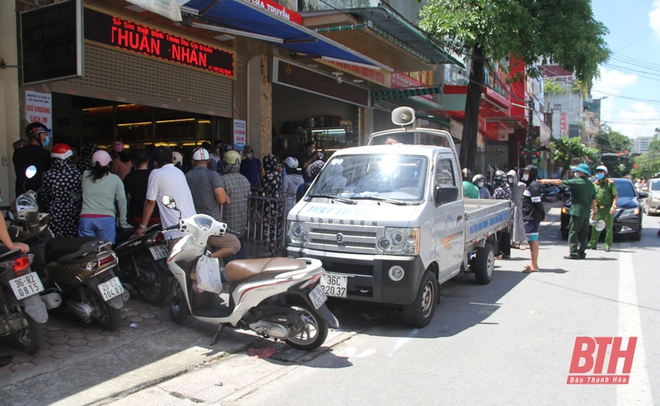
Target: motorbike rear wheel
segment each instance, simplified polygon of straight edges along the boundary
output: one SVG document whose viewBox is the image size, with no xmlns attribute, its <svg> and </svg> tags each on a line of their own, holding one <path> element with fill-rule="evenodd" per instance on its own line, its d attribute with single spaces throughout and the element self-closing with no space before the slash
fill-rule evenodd
<svg viewBox="0 0 660 406">
<path fill-rule="evenodd" d="M 107 330 L 116 330 L 121 320 L 121 310 L 112 307 L 88 287 L 87 297 L 92 301 L 92 306 L 98 309 L 100 314 L 93 319 L 103 328 Z"/>
<path fill-rule="evenodd" d="M 181 325 L 185 320 L 189 313 L 188 306 L 184 294 L 183 290 L 177 279 L 175 277 L 172 281 L 171 288 L 170 308 L 172 320 Z"/>
<path fill-rule="evenodd" d="M 149 253 L 142 253 L 137 256 L 135 263 L 139 269 L 138 273 L 140 280 L 138 283 L 138 291 L 145 302 L 154 305 L 159 305 L 164 301 L 168 294 L 168 281 L 169 271 L 164 270 L 151 258 Z"/>
<path fill-rule="evenodd" d="M 27 325 L 27 327 L 21 331 L 14 334 L 13 337 L 17 344 L 18 348 L 30 355 L 39 351 L 43 342 L 43 328 L 42 324 L 38 323 L 25 313 L 24 315 Z"/>
<path fill-rule="evenodd" d="M 300 320 L 303 324 L 302 329 L 299 324 L 293 328 L 298 327 L 297 331 L 293 331 L 292 334 L 284 341 L 291 347 L 302 350 L 312 350 L 321 346 L 326 340 L 328 333 L 328 324 L 308 303 L 303 300 L 293 300 L 290 307 L 297 312 Z"/>
</svg>

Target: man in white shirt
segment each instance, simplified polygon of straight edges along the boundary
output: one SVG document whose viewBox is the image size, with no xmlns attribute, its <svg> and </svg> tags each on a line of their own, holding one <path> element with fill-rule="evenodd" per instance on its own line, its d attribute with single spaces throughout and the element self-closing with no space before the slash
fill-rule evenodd
<svg viewBox="0 0 660 406">
<path fill-rule="evenodd" d="M 163 228 L 171 227 L 177 224 L 180 216 L 183 218 L 188 218 L 196 214 L 195 208 L 190 190 L 187 183 L 184 173 L 173 165 L 172 160 L 172 150 L 168 147 L 162 146 L 154 149 L 153 153 L 155 169 L 151 172 L 149 177 L 146 198 L 144 205 L 142 223 L 135 232 L 141 237 L 143 235 L 149 220 L 156 204 L 158 204 L 161 222 Z M 179 211 L 170 209 L 163 205 L 161 199 L 166 195 L 173 197 L 176 202 L 176 206 Z M 181 237 L 185 234 L 175 230 L 166 233 L 168 239 L 172 239 Z"/>
</svg>

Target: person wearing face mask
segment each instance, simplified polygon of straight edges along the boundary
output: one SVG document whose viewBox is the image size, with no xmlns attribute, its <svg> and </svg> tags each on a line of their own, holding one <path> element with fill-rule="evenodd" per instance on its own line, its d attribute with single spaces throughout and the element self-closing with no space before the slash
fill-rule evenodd
<svg viewBox="0 0 660 406">
<path fill-rule="evenodd" d="M 527 273 L 539 271 L 538 263 L 539 245 L 538 236 L 540 224 L 545 218 L 545 210 L 541 198 L 541 184 L 537 181 L 538 169 L 535 165 L 529 165 L 524 169 L 524 174 L 522 179 L 527 185 L 526 189 L 523 193 L 522 205 L 523 209 L 523 217 L 527 239 L 530 249 L 531 262 L 523 268 L 523 272 Z"/>
<path fill-rule="evenodd" d="M 586 258 L 585 251 L 588 243 L 589 219 L 592 212 L 596 212 L 596 206 L 597 202 L 595 189 L 589 178 L 591 174 L 589 166 L 585 163 L 581 163 L 575 167 L 570 167 L 574 174 L 574 179 L 565 180 L 553 179 L 544 179 L 539 181 L 543 184 L 549 184 L 571 188 L 571 194 L 572 202 L 570 212 L 569 229 L 568 240 L 571 253 L 563 258 L 577 260 Z"/>
<path fill-rule="evenodd" d="M 260 160 L 254 157 L 254 151 L 250 146 L 246 146 L 244 151 L 245 153 L 245 159 L 242 160 L 240 166 L 240 173 L 247 178 L 250 183 L 253 190 L 255 190 L 259 187 L 260 183 L 259 178 L 259 174 L 262 164 Z"/>
<path fill-rule="evenodd" d="M 478 174 L 473 177 L 472 182 L 479 190 L 479 199 L 491 199 L 491 194 L 487 187 L 486 186 L 486 179 L 484 175 L 482 174 Z"/>
<path fill-rule="evenodd" d="M 606 223 L 605 230 L 604 248 L 606 252 L 610 252 L 613 239 L 613 217 L 617 206 L 618 194 L 615 182 L 607 178 L 608 170 L 606 166 L 600 164 L 595 171 L 597 180 L 593 183 L 595 188 L 597 210 L 591 213 L 591 220 L 602 220 Z M 591 237 L 588 249 L 597 249 L 597 245 L 601 232 L 594 227 L 591 231 Z"/>
<path fill-rule="evenodd" d="M 51 140 L 50 129 L 41 123 L 37 122 L 32 122 L 26 126 L 25 131 L 26 138 L 28 139 L 28 144 L 14 151 L 12 159 L 14 164 L 16 178 L 15 189 L 16 197 L 28 190 L 37 191 L 41 189 L 43 174 L 51 168 L 51 157 L 50 151 L 45 148 L 50 144 Z M 26 169 L 32 165 L 36 166 L 37 171 L 36 175 L 31 179 L 27 179 L 25 175 Z M 46 202 L 39 197 L 37 202 L 41 212 L 48 212 L 48 207 Z"/>
</svg>

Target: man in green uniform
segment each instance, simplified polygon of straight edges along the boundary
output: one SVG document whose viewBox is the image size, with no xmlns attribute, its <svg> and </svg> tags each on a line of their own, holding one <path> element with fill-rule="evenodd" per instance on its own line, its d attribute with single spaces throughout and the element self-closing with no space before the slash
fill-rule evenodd
<svg viewBox="0 0 660 406">
<path fill-rule="evenodd" d="M 463 187 L 463 196 L 468 198 L 477 199 L 479 198 L 479 188 L 470 181 L 471 177 L 471 171 L 467 168 L 462 169 L 463 181 L 462 183 Z"/>
<path fill-rule="evenodd" d="M 570 216 L 568 240 L 571 253 L 563 258 L 567 259 L 583 259 L 587 257 L 585 252 L 588 242 L 588 235 L 589 221 L 591 213 L 596 211 L 596 195 L 594 185 L 587 179 L 591 175 L 589 165 L 582 163 L 575 167 L 570 167 L 574 174 L 574 179 L 567 180 L 551 179 L 543 179 L 538 181 L 543 184 L 551 184 L 559 186 L 570 187 L 571 189 L 572 202 L 570 212 Z"/>
<path fill-rule="evenodd" d="M 615 182 L 607 178 L 608 170 L 606 166 L 602 165 L 596 168 L 596 173 L 597 179 L 594 183 L 597 201 L 597 207 L 596 211 L 591 213 L 591 218 L 597 220 L 602 220 L 606 222 L 605 233 L 604 247 L 606 252 L 610 252 L 613 239 L 613 218 L 617 205 L 618 195 Z M 589 246 L 588 249 L 597 249 L 597 243 L 601 233 L 593 227 Z"/>
</svg>

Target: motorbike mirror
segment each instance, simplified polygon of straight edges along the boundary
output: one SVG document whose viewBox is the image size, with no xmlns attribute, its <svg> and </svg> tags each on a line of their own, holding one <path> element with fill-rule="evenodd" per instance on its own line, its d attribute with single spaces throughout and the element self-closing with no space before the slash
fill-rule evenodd
<svg viewBox="0 0 660 406">
<path fill-rule="evenodd" d="M 173 197 L 166 195 L 164 195 L 161 200 L 161 203 L 166 207 L 170 209 L 177 210 L 176 203 L 175 199 Z"/>
<path fill-rule="evenodd" d="M 34 177 L 37 174 L 37 170 L 36 166 L 32 165 L 30 165 L 27 169 L 26 167 L 25 174 L 26 178 L 30 179 Z"/>
</svg>

